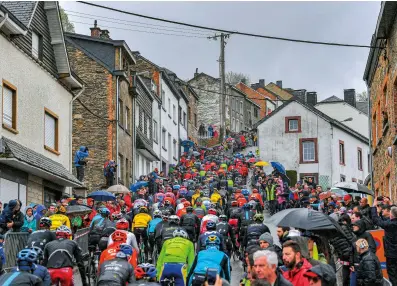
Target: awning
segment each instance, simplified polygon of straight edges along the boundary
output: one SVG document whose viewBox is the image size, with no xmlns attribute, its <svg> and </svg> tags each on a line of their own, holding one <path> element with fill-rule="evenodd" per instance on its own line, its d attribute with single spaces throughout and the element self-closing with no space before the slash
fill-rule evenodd
<svg viewBox="0 0 397 286">
<path fill-rule="evenodd" d="M 139 130 L 137 130 L 136 137 L 136 142 L 137 150 L 150 161 L 160 161 L 160 159 L 154 151 L 152 147 L 144 140 L 143 136 Z"/>
<path fill-rule="evenodd" d="M 0 163 L 11 166 L 15 168 L 63 186 L 72 187 L 81 187 L 82 183 L 61 164 L 20 144 L 3 136 L 1 142 L 4 147 L 4 150 L 0 150 Z"/>
</svg>

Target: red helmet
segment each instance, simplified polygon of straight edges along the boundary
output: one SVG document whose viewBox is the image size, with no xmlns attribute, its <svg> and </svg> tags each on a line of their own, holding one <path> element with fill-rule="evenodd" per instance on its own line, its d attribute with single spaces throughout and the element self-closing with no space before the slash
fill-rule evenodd
<svg viewBox="0 0 397 286">
<path fill-rule="evenodd" d="M 72 234 L 71 229 L 66 226 L 63 225 L 59 227 L 56 230 L 56 237 L 58 238 L 62 238 L 69 239 Z"/>
<path fill-rule="evenodd" d="M 231 204 L 232 207 L 237 207 L 238 206 L 238 202 L 236 201 L 232 201 Z"/>
<path fill-rule="evenodd" d="M 180 201 L 180 203 L 183 203 L 187 201 L 186 198 L 181 198 Z"/>
<path fill-rule="evenodd" d="M 237 193 L 241 193 L 241 189 L 238 189 L 234 192 Z"/>
<path fill-rule="evenodd" d="M 167 192 L 172 192 L 173 191 L 171 187 L 167 187 L 166 191 L 167 189 Z"/>
<path fill-rule="evenodd" d="M 208 210 L 208 214 L 217 215 L 217 211 L 215 209 L 211 208 Z"/>
<path fill-rule="evenodd" d="M 111 236 L 111 237 L 114 243 L 115 242 L 126 242 L 127 240 L 127 234 L 124 232 L 119 231 L 115 231 Z"/>
<path fill-rule="evenodd" d="M 253 189 L 252 192 L 255 193 L 259 193 L 258 189 Z"/>
<path fill-rule="evenodd" d="M 129 223 L 125 218 L 121 218 L 121 219 L 117 221 L 116 225 L 116 229 L 123 230 L 128 230 L 129 228 Z"/>
<path fill-rule="evenodd" d="M 183 203 L 183 204 L 185 208 L 191 206 L 191 203 L 187 201 L 186 201 L 184 202 Z"/>
</svg>

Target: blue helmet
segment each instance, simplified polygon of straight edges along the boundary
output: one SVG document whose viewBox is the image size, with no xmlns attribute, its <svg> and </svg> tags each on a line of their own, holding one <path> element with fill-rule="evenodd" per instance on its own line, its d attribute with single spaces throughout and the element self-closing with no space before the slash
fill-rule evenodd
<svg viewBox="0 0 397 286">
<path fill-rule="evenodd" d="M 118 258 L 122 259 L 127 260 L 127 256 L 124 252 L 121 251 L 117 252 L 116 257 L 117 258 Z"/>
<path fill-rule="evenodd" d="M 98 212 L 102 215 L 108 215 L 106 216 L 110 215 L 110 212 L 108 208 L 104 207 L 100 208 Z"/>
<path fill-rule="evenodd" d="M 18 263 L 23 261 L 31 263 L 35 263 L 37 261 L 38 255 L 36 251 L 32 249 L 28 248 L 27 248 L 20 251 L 17 256 L 17 261 Z"/>
<path fill-rule="evenodd" d="M 247 203 L 243 205 L 243 209 L 246 210 L 250 210 L 251 208 L 251 206 Z"/>
<path fill-rule="evenodd" d="M 241 193 L 245 196 L 248 196 L 250 193 L 248 189 L 242 189 Z"/>
<path fill-rule="evenodd" d="M 211 235 L 206 238 L 205 244 L 207 248 L 211 247 L 215 247 L 219 248 L 219 247 L 221 243 L 221 242 L 218 236 L 216 235 Z"/>
<path fill-rule="evenodd" d="M 157 274 L 157 271 L 154 265 L 148 263 L 138 264 L 134 272 L 137 279 L 141 279 L 145 277 L 152 278 L 152 279 L 156 278 Z"/>
<path fill-rule="evenodd" d="M 216 230 L 216 226 L 215 222 L 211 221 L 213 220 L 208 220 L 210 221 L 207 221 L 206 228 L 208 230 Z"/>
<path fill-rule="evenodd" d="M 119 249 L 120 247 L 120 251 L 127 255 L 131 256 L 133 253 L 133 249 L 131 245 L 123 243 L 124 244 L 120 244 Z"/>
<path fill-rule="evenodd" d="M 179 190 L 180 189 L 180 185 L 174 185 L 173 188 L 173 190 Z"/>
</svg>

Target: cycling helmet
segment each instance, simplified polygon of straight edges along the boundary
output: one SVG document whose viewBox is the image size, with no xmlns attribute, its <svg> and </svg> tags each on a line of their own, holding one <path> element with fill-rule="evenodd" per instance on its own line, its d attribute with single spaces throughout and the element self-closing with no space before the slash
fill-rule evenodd
<svg viewBox="0 0 397 286">
<path fill-rule="evenodd" d="M 72 234 L 71 230 L 66 226 L 63 225 L 59 227 L 56 230 L 56 237 L 58 238 L 62 238 L 69 239 Z"/>
<path fill-rule="evenodd" d="M 210 208 L 215 209 L 216 209 L 217 206 L 216 203 L 210 203 Z"/>
<path fill-rule="evenodd" d="M 217 213 L 216 209 L 212 208 L 211 207 L 208 211 L 208 214 L 217 215 Z"/>
<path fill-rule="evenodd" d="M 139 213 L 148 213 L 148 208 L 144 206 L 143 206 L 139 208 Z"/>
<path fill-rule="evenodd" d="M 180 203 L 183 203 L 187 201 L 186 198 L 181 198 L 180 201 Z"/>
<path fill-rule="evenodd" d="M 167 187 L 166 191 L 168 192 L 172 192 L 172 188 L 171 187 Z"/>
<path fill-rule="evenodd" d="M 234 192 L 237 193 L 241 193 L 242 192 L 241 189 L 238 189 Z"/>
<path fill-rule="evenodd" d="M 180 219 L 179 217 L 175 215 L 171 215 L 168 220 L 169 223 L 171 224 L 171 223 L 175 224 L 179 224 L 180 223 Z"/>
<path fill-rule="evenodd" d="M 249 198 L 249 200 L 257 201 L 257 197 L 254 195 L 250 195 Z"/>
<path fill-rule="evenodd" d="M 238 202 L 236 201 L 232 201 L 231 203 L 231 207 L 238 207 Z"/>
<path fill-rule="evenodd" d="M 155 279 L 157 274 L 157 272 L 155 266 L 151 264 L 147 263 L 142 263 L 144 264 L 140 264 L 135 268 L 134 272 L 136 279 L 141 279 L 145 277 L 152 278 L 150 279 Z"/>
<path fill-rule="evenodd" d="M 17 255 L 17 264 L 19 269 L 24 270 L 26 269 L 27 270 L 33 271 L 35 268 L 34 262 L 35 264 L 37 260 L 37 252 L 33 250 L 28 248 L 29 249 L 24 249 L 20 251 Z"/>
<path fill-rule="evenodd" d="M 189 213 L 193 212 L 193 210 L 194 210 L 192 206 L 188 206 L 187 208 L 186 206 L 186 211 Z"/>
<path fill-rule="evenodd" d="M 188 234 L 185 230 L 181 229 L 177 228 L 179 229 L 176 229 L 173 233 L 173 237 L 181 237 L 187 239 L 188 239 Z"/>
<path fill-rule="evenodd" d="M 129 228 L 129 222 L 124 218 L 122 218 L 116 222 L 116 229 L 121 230 L 128 230 Z"/>
<path fill-rule="evenodd" d="M 50 218 L 48 217 L 42 217 L 40 220 L 39 224 L 40 228 L 47 227 L 49 227 L 50 228 L 52 224 L 52 222 Z"/>
<path fill-rule="evenodd" d="M 161 218 L 162 216 L 162 212 L 159 210 L 155 210 L 153 213 L 153 217 L 156 218 Z"/>
<path fill-rule="evenodd" d="M 220 221 L 222 221 L 227 222 L 228 220 L 227 216 L 225 215 L 220 215 L 219 217 Z"/>
<path fill-rule="evenodd" d="M 244 189 L 240 192 L 245 196 L 248 196 L 250 193 L 248 189 Z"/>
<path fill-rule="evenodd" d="M 122 259 L 127 260 L 127 256 L 124 252 L 121 251 L 117 252 L 116 257 L 117 258 L 118 258 Z"/>
<path fill-rule="evenodd" d="M 216 225 L 214 221 L 210 220 L 208 222 L 207 220 L 206 229 L 209 230 L 216 230 Z"/>
<path fill-rule="evenodd" d="M 119 250 L 129 256 L 131 256 L 133 253 L 133 249 L 131 245 L 124 243 L 123 243 L 119 245 Z"/>
<path fill-rule="evenodd" d="M 112 219 L 115 221 L 119 220 L 124 216 L 119 212 L 114 212 L 112 215 Z"/>
<path fill-rule="evenodd" d="M 254 189 L 253 188 L 252 193 L 259 193 L 258 189 Z"/>
<path fill-rule="evenodd" d="M 109 209 L 105 207 L 101 207 L 103 208 L 100 208 L 98 212 L 100 212 L 98 213 L 104 216 L 108 216 L 110 213 Z"/>
<path fill-rule="evenodd" d="M 207 237 L 205 241 L 205 244 L 207 248 L 210 247 L 215 247 L 219 248 L 219 247 L 221 243 L 221 242 L 218 236 L 214 235 L 211 235 Z"/>
<path fill-rule="evenodd" d="M 44 252 L 43 251 L 40 247 L 35 246 L 33 247 L 29 248 L 37 253 L 37 260 L 43 260 L 44 256 Z"/>
<path fill-rule="evenodd" d="M 118 242 L 122 241 L 123 242 L 127 241 L 127 235 L 125 232 L 117 231 L 116 231 L 111 234 L 111 239 L 112 237 L 113 242 Z"/>
<path fill-rule="evenodd" d="M 180 185 L 174 185 L 173 188 L 173 190 L 179 190 L 180 189 Z"/>
<path fill-rule="evenodd" d="M 244 210 L 248 210 L 252 207 L 248 204 L 246 202 L 243 206 L 243 207 Z"/>
<path fill-rule="evenodd" d="M 170 206 L 171 205 L 171 201 L 167 199 L 164 201 L 164 206 Z"/>
<path fill-rule="evenodd" d="M 254 221 L 263 222 L 264 218 L 263 214 L 258 213 L 254 215 L 253 219 Z"/>
<path fill-rule="evenodd" d="M 191 204 L 191 203 L 187 201 L 183 202 L 184 207 L 186 208 L 192 205 Z"/>
</svg>

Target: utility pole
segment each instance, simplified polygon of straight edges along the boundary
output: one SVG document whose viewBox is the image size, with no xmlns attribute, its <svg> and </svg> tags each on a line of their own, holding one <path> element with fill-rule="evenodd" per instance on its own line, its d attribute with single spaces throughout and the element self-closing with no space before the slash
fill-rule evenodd
<svg viewBox="0 0 397 286">
<path fill-rule="evenodd" d="M 220 142 L 222 142 L 225 135 L 226 127 L 226 104 L 225 106 L 226 98 L 226 93 L 225 70 L 225 49 L 226 43 L 225 39 L 229 38 L 230 34 L 223 33 L 207 38 L 217 40 L 218 36 L 221 39 L 220 44 L 219 70 L 219 74 L 221 82 L 220 87 L 220 102 L 219 106 L 220 116 Z"/>
</svg>

